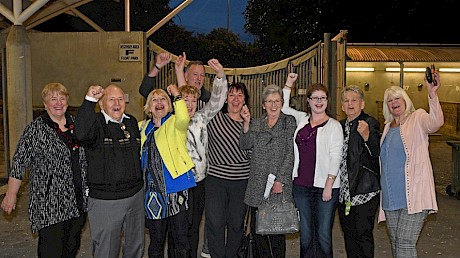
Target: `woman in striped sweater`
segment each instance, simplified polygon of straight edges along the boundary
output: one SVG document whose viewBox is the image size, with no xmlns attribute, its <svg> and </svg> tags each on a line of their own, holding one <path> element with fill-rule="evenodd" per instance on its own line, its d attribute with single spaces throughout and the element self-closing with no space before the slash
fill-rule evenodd
<svg viewBox="0 0 460 258">
<path fill-rule="evenodd" d="M 208 143 L 209 155 L 209 160 L 208 174 L 205 191 L 205 202 L 206 228 L 208 236 L 208 246 L 212 258 L 225 257 L 236 257 L 238 248 L 241 242 L 243 235 L 243 223 L 246 210 L 246 206 L 244 203 L 244 197 L 250 170 L 249 155 L 249 151 L 243 151 L 239 146 L 239 139 L 243 124 L 243 120 L 240 114 L 242 107 L 248 102 L 249 96 L 246 87 L 243 83 L 234 83 L 229 85 L 227 96 L 227 100 L 221 111 L 209 122 L 208 127 L 209 145 Z"/>
</svg>

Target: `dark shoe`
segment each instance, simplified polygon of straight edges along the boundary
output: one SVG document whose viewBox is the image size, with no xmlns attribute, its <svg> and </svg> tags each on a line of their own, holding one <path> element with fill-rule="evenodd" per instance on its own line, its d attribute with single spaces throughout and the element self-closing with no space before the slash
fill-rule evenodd
<svg viewBox="0 0 460 258">
<path fill-rule="evenodd" d="M 170 246 L 168 246 L 168 253 L 167 251 L 168 255 L 168 258 L 174 258 L 178 257 L 176 255 L 176 250 L 174 249 L 170 249 Z"/>
<path fill-rule="evenodd" d="M 164 254 L 162 253 L 160 254 L 156 254 L 150 255 L 149 253 L 149 258 L 164 258 Z"/>
</svg>

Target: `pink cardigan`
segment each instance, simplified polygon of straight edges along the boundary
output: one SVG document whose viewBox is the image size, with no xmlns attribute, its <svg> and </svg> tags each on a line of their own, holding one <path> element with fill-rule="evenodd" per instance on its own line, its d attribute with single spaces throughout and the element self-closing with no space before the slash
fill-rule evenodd
<svg viewBox="0 0 460 258">
<path fill-rule="evenodd" d="M 406 155 L 405 170 L 407 208 L 409 214 L 419 213 L 423 210 L 430 210 L 430 214 L 438 211 L 432 165 L 429 154 L 429 139 L 428 134 L 436 132 L 444 124 L 444 118 L 442 109 L 437 95 L 436 97 L 428 100 L 430 113 L 422 109 L 417 110 L 408 115 L 407 119 L 400 125 L 401 136 Z M 382 144 L 389 129 L 390 123 L 385 125 L 380 144 Z M 385 221 L 385 215 L 380 204 L 380 208 L 378 222 Z"/>
</svg>

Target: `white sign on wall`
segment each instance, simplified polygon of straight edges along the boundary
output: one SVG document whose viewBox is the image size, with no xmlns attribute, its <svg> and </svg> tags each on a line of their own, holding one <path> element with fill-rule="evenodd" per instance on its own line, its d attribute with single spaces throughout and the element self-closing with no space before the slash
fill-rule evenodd
<svg viewBox="0 0 460 258">
<path fill-rule="evenodd" d="M 132 44 L 120 44 L 119 53 L 119 61 L 141 61 L 141 57 L 140 44 L 134 43 Z"/>
</svg>

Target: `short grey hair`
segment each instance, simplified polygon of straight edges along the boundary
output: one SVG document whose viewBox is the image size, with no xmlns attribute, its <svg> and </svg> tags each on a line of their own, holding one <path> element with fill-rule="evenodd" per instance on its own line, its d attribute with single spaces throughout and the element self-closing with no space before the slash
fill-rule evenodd
<svg viewBox="0 0 460 258">
<path fill-rule="evenodd" d="M 350 92 L 354 92 L 358 94 L 362 101 L 364 98 L 364 93 L 358 86 L 354 85 L 350 85 L 350 86 L 345 87 L 342 92 L 341 97 L 342 102 L 344 101 L 345 93 Z"/>
<path fill-rule="evenodd" d="M 262 102 L 266 102 L 265 101 L 268 96 L 269 95 L 274 93 L 278 93 L 280 95 L 282 103 L 284 103 L 283 100 L 283 93 L 282 89 L 278 86 L 274 84 L 272 84 L 267 86 L 266 86 L 263 91 L 262 96 Z"/>
</svg>

